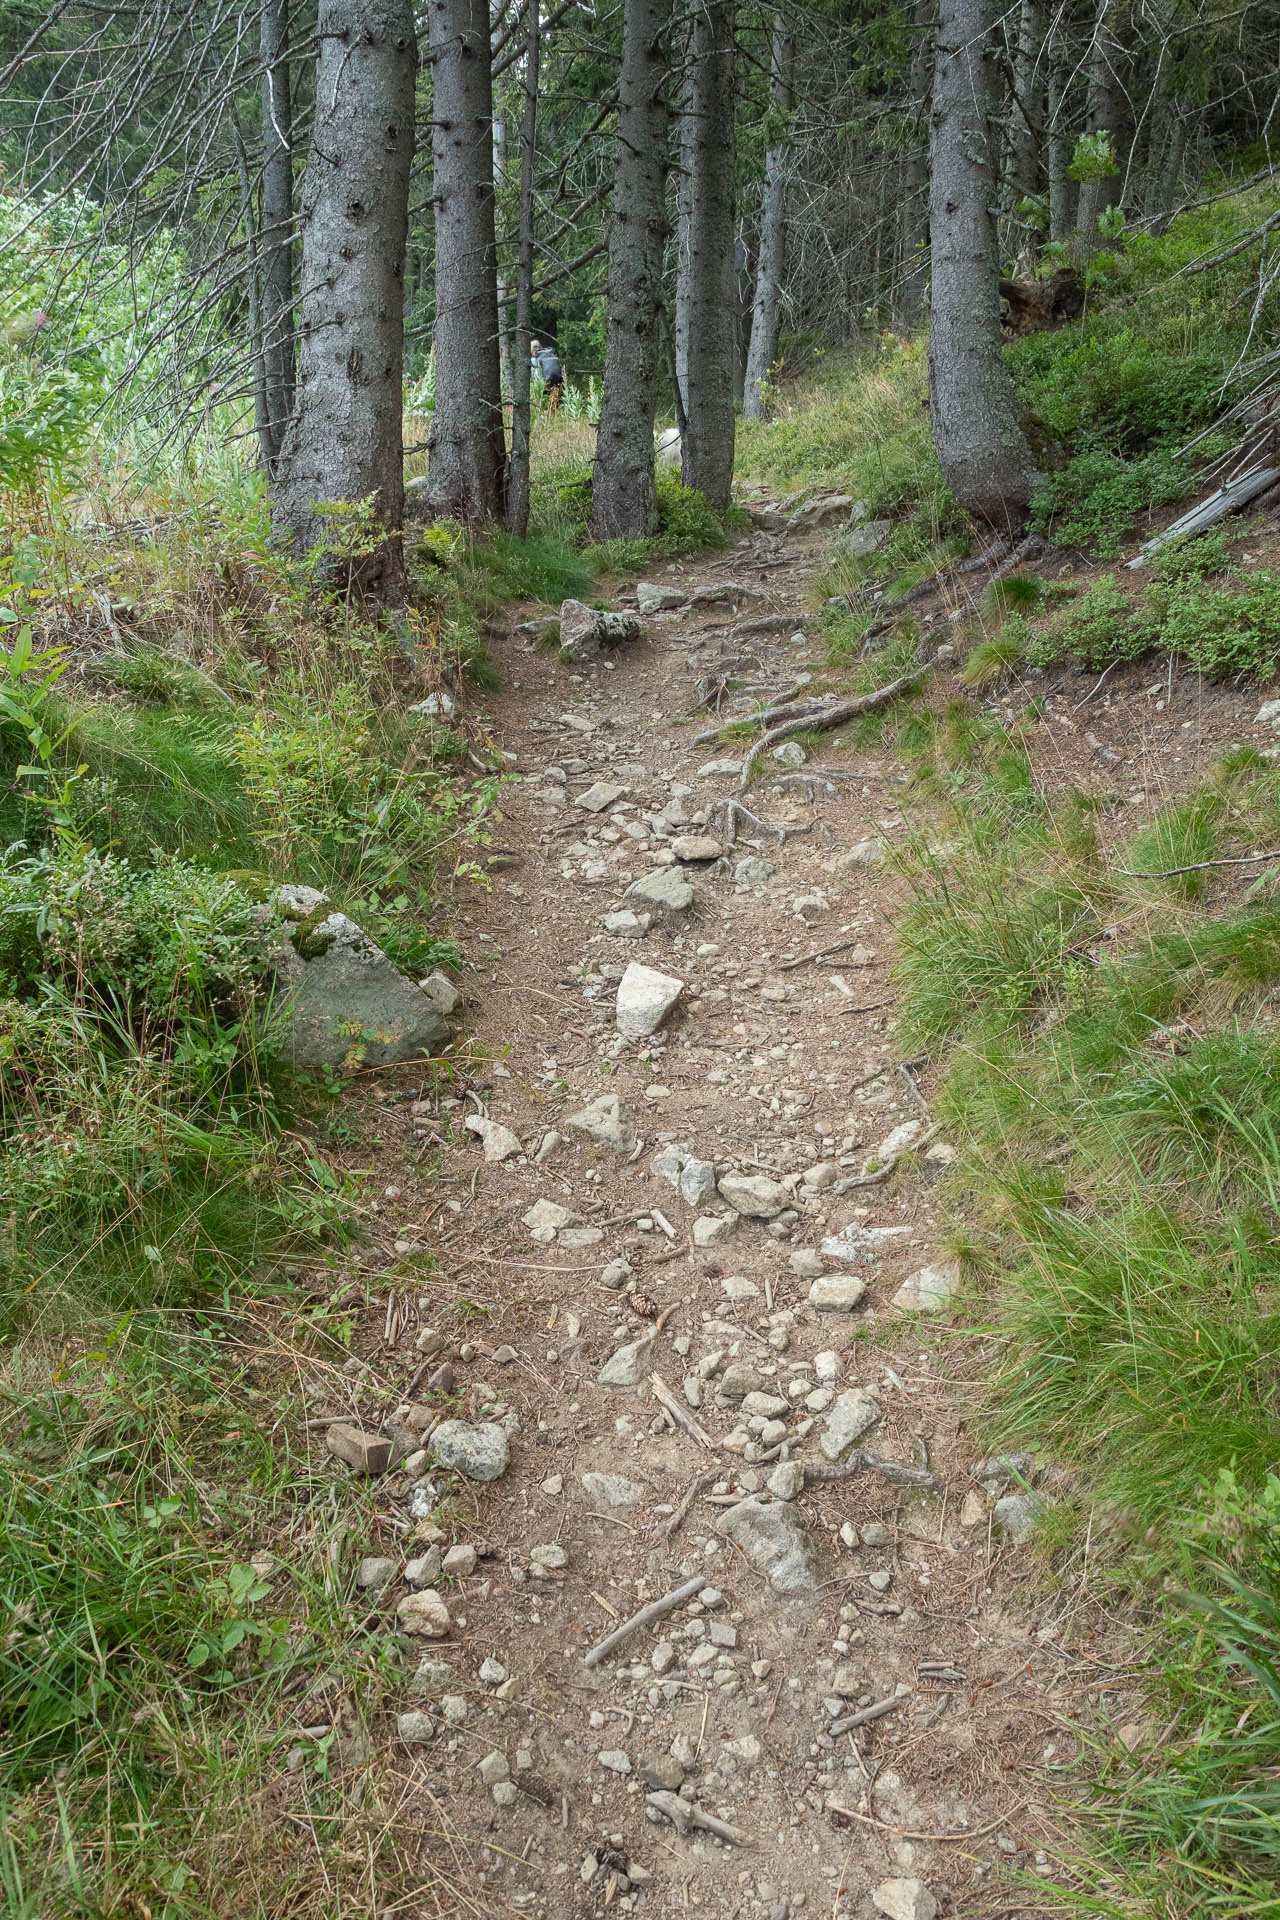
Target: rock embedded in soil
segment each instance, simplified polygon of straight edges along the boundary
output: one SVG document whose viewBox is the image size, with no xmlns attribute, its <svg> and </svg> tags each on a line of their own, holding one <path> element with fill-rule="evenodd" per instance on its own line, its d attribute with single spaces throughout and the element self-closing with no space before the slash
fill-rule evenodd
<svg viewBox="0 0 1280 1920">
<path fill-rule="evenodd" d="M 584 1108 L 568 1116 L 563 1124 L 618 1153 L 628 1153 L 634 1148 L 637 1136 L 635 1122 L 627 1106 L 616 1093 L 604 1093 Z"/>
<path fill-rule="evenodd" d="M 587 660 L 643 635 L 642 622 L 633 615 L 594 609 L 571 597 L 561 604 L 559 616 L 559 644 L 562 653 L 572 660 Z"/>
<path fill-rule="evenodd" d="M 850 873 L 883 863 L 887 849 L 887 842 L 879 837 L 871 837 L 856 843 L 839 856 L 836 862 L 836 872 Z"/>
<path fill-rule="evenodd" d="M 941 1268 L 924 1267 L 912 1274 L 892 1296 L 892 1304 L 903 1312 L 935 1313 L 946 1307 L 960 1282 L 959 1263 L 949 1263 Z"/>
<path fill-rule="evenodd" d="M 522 1217 L 523 1224 L 528 1227 L 533 1238 L 543 1243 L 548 1243 L 554 1239 L 557 1232 L 569 1225 L 575 1217 L 571 1211 L 548 1199 L 539 1199 Z"/>
<path fill-rule="evenodd" d="M 492 1422 L 471 1425 L 458 1419 L 442 1422 L 431 1435 L 429 1450 L 436 1464 L 454 1470 L 474 1481 L 484 1482 L 497 1481 L 506 1470 L 509 1459 L 509 1444 L 503 1428 Z"/>
<path fill-rule="evenodd" d="M 669 844 L 678 862 L 701 863 L 714 861 L 720 858 L 724 851 L 722 842 L 709 835 L 690 834 L 675 836 Z"/>
<path fill-rule="evenodd" d="M 522 1154 L 524 1150 L 521 1141 L 512 1130 L 484 1115 L 472 1114 L 467 1116 L 464 1124 L 467 1130 L 478 1136 L 481 1142 L 485 1161 L 492 1163 L 501 1163 L 512 1157 Z"/>
<path fill-rule="evenodd" d="M 600 1505 L 611 1508 L 635 1505 L 644 1497 L 644 1488 L 621 1475 L 601 1472 L 589 1472 L 582 1475 L 582 1484 L 588 1495 Z"/>
<path fill-rule="evenodd" d="M 742 1548 L 748 1559 L 767 1574 L 776 1590 L 785 1592 L 813 1588 L 818 1581 L 816 1553 L 793 1504 L 753 1495 L 722 1512 L 719 1523 L 721 1531 Z"/>
<path fill-rule="evenodd" d="M 397 1730 L 400 1738 L 408 1744 L 415 1745 L 428 1743 L 435 1737 L 436 1727 L 433 1717 L 419 1708 L 400 1712 L 397 1717 Z"/>
<path fill-rule="evenodd" d="M 611 938 L 629 940 L 641 940 L 647 932 L 652 921 L 648 914 L 638 915 L 626 909 L 612 912 L 604 916 L 602 923 L 604 930 Z"/>
<path fill-rule="evenodd" d="M 682 608 L 686 604 L 688 596 L 682 589 L 656 583 L 639 581 L 635 589 L 638 610 L 641 615 L 645 615 Z"/>
<path fill-rule="evenodd" d="M 1048 1504 L 1043 1495 L 1032 1491 L 1006 1495 L 996 1501 L 993 1511 L 994 1522 L 1013 1544 L 1025 1544 L 1032 1536 L 1039 1521 L 1048 1510 Z"/>
<path fill-rule="evenodd" d="M 364 1066 L 386 1066 L 440 1051 L 450 1033 L 433 999 L 395 966 L 388 957 L 346 914 L 323 911 L 328 902 L 315 889 L 287 885 L 278 892 L 282 906 L 296 917 L 292 932 L 287 931 L 272 957 L 282 1008 L 287 1008 L 285 1055 L 294 1066 L 340 1067 L 356 1056 Z"/>
<path fill-rule="evenodd" d="M 819 1444 L 827 1460 L 837 1464 L 881 1417 L 880 1405 L 865 1389 L 855 1387 L 844 1391 L 837 1396 L 826 1418 Z"/>
<path fill-rule="evenodd" d="M 651 1332 L 620 1348 L 608 1359 L 598 1375 L 598 1383 L 605 1386 L 623 1388 L 640 1386 L 652 1369 L 658 1336 Z"/>
<path fill-rule="evenodd" d="M 398 1564 L 394 1559 L 376 1556 L 370 1556 L 362 1560 L 357 1575 L 357 1586 L 364 1590 L 377 1590 L 389 1584 L 396 1575 Z"/>
<path fill-rule="evenodd" d="M 844 1274 L 828 1274 L 813 1281 L 808 1294 L 809 1303 L 818 1311 L 831 1312 L 848 1312 L 858 1307 L 866 1293 L 866 1284 L 855 1276 Z"/>
<path fill-rule="evenodd" d="M 657 910 L 669 921 L 680 922 L 692 909 L 695 897 L 693 888 L 677 864 L 660 868 L 634 882 L 627 888 L 626 897 L 640 902 L 643 907 Z"/>
<path fill-rule="evenodd" d="M 853 1221 L 821 1243 L 821 1252 L 832 1259 L 856 1262 L 874 1257 L 891 1246 L 894 1242 L 911 1235 L 911 1227 L 868 1227 L 857 1221 Z"/>
<path fill-rule="evenodd" d="M 347 1464 L 357 1473 L 367 1476 L 382 1474 L 390 1464 L 395 1445 L 390 1438 L 369 1432 L 350 1423 L 336 1422 L 326 1429 L 325 1444 L 330 1453 Z"/>
<path fill-rule="evenodd" d="M 642 1038 L 651 1035 L 661 1027 L 683 993 L 685 982 L 633 961 L 626 969 L 617 988 L 615 1019 L 618 1031 L 626 1038 Z"/>
<path fill-rule="evenodd" d="M 935 1920 L 939 1910 L 937 1901 L 922 1881 L 914 1878 L 893 1878 L 880 1883 L 872 1892 L 872 1901 L 878 1913 L 885 1916 L 885 1920 Z"/>
<path fill-rule="evenodd" d="M 437 1590 L 428 1589 L 402 1597 L 396 1609 L 397 1617 L 404 1631 L 412 1635 L 425 1638 L 441 1638 L 448 1634 L 452 1623 L 446 1602 Z"/>
<path fill-rule="evenodd" d="M 774 1218 L 792 1204 L 792 1196 L 786 1187 L 765 1175 L 738 1173 L 726 1173 L 720 1180 L 718 1189 L 722 1198 L 739 1213 L 748 1217 L 768 1220 Z"/>
</svg>

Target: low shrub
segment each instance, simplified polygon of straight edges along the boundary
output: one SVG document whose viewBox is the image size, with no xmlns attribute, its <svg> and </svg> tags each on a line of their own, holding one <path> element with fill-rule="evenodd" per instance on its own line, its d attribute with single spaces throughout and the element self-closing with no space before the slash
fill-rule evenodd
<svg viewBox="0 0 1280 1920">
<path fill-rule="evenodd" d="M 1026 657 L 1034 665 L 1047 665 L 1065 661 L 1083 671 L 1097 672 L 1117 660 L 1137 660 L 1159 640 L 1159 627 L 1142 602 L 1131 599 L 1109 575 L 1095 582 L 1068 611 L 1049 625 L 1032 630 L 1026 642 Z"/>
</svg>

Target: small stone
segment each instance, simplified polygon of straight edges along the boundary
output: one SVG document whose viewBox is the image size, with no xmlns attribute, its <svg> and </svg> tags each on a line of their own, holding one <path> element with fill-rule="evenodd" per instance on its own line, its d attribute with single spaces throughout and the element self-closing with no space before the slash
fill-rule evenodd
<svg viewBox="0 0 1280 1920">
<path fill-rule="evenodd" d="M 725 851 L 722 842 L 710 835 L 698 834 L 687 834 L 673 837 L 669 844 L 672 851 L 678 861 L 692 863 L 710 862 L 719 859 Z"/>
<path fill-rule="evenodd" d="M 789 1256 L 788 1262 L 791 1272 L 801 1279 L 815 1279 L 821 1277 L 824 1269 L 821 1257 L 814 1249 L 798 1249 Z"/>
<path fill-rule="evenodd" d="M 617 1093 L 606 1093 L 599 1096 L 585 1108 L 567 1117 L 564 1124 L 618 1153 L 629 1153 L 634 1148 L 637 1136 L 634 1118 Z"/>
<path fill-rule="evenodd" d="M 491 1421 L 474 1426 L 462 1421 L 454 1420 L 441 1423 L 431 1435 L 429 1446 L 432 1457 L 442 1466 L 457 1471 L 470 1480 L 488 1482 L 498 1480 L 507 1468 L 509 1457 L 508 1438 L 502 1427 Z"/>
<path fill-rule="evenodd" d="M 449 1684 L 453 1676 L 451 1667 L 437 1656 L 424 1653 L 420 1658 L 418 1666 L 410 1682 L 411 1690 L 417 1693 L 434 1692 Z"/>
<path fill-rule="evenodd" d="M 879 1420 L 881 1413 L 879 1403 L 862 1388 L 852 1388 L 838 1394 L 830 1410 L 819 1443 L 824 1456 L 831 1462 L 839 1462 L 863 1434 Z"/>
<path fill-rule="evenodd" d="M 1255 724 L 1268 725 L 1280 730 L 1280 699 L 1273 699 L 1262 704 L 1255 715 Z"/>
<path fill-rule="evenodd" d="M 808 1301 L 815 1309 L 826 1312 L 851 1311 L 860 1304 L 866 1293 L 865 1283 L 855 1276 L 844 1274 L 828 1274 L 816 1279 L 809 1290 Z"/>
<path fill-rule="evenodd" d="M 776 763 L 784 768 L 798 769 L 804 766 L 806 759 L 804 748 L 799 742 L 792 741 L 783 743 L 773 749 L 771 756 Z"/>
<path fill-rule="evenodd" d="M 656 1753 L 641 1758 L 635 1769 L 637 1777 L 646 1788 L 653 1790 L 678 1791 L 685 1777 L 685 1769 L 673 1755 Z"/>
<path fill-rule="evenodd" d="M 923 1313 L 935 1313 L 947 1306 L 961 1279 L 958 1262 L 951 1262 L 940 1268 L 925 1267 L 912 1274 L 897 1290 L 892 1297 L 892 1304 L 900 1310 Z"/>
<path fill-rule="evenodd" d="M 523 1153 L 523 1146 L 517 1135 L 510 1129 L 481 1114 L 470 1114 L 465 1121 L 466 1128 L 480 1138 L 486 1163 L 499 1163 Z"/>
<path fill-rule="evenodd" d="M 398 1564 L 396 1560 L 384 1557 L 367 1557 L 361 1561 L 357 1576 L 357 1585 L 363 1590 L 377 1590 L 390 1583 L 396 1575 Z"/>
<path fill-rule="evenodd" d="M 464 1724 L 468 1716 L 468 1703 L 465 1695 L 455 1694 L 446 1694 L 441 1697 L 440 1706 L 444 1718 L 448 1724 L 456 1726 Z"/>
<path fill-rule="evenodd" d="M 986 1500 L 976 1490 L 970 1489 L 966 1493 L 960 1509 L 959 1524 L 963 1529 L 969 1530 L 981 1525 L 985 1522 L 987 1514 Z"/>
<path fill-rule="evenodd" d="M 651 1332 L 620 1348 L 609 1358 L 597 1376 L 598 1384 L 622 1388 L 640 1386 L 652 1369 L 657 1339 L 657 1335 Z"/>
<path fill-rule="evenodd" d="M 914 1878 L 896 1878 L 884 1881 L 873 1889 L 871 1897 L 876 1910 L 888 1920 L 936 1920 L 939 1905 L 922 1881 Z"/>
<path fill-rule="evenodd" d="M 722 1745 L 722 1752 L 748 1771 L 758 1765 L 763 1757 L 763 1748 L 759 1738 L 752 1734 L 746 1734 L 735 1739 L 724 1741 Z"/>
<path fill-rule="evenodd" d="M 825 1161 L 806 1168 L 801 1176 L 804 1187 L 809 1191 L 818 1192 L 829 1190 L 838 1181 L 840 1169 L 835 1162 Z"/>
<path fill-rule="evenodd" d="M 768 1489 L 778 1500 L 789 1501 L 797 1499 L 803 1491 L 805 1480 L 804 1468 L 800 1463 L 792 1461 L 782 1461 L 775 1466 L 766 1483 Z"/>
<path fill-rule="evenodd" d="M 395 1612 L 405 1632 L 423 1638 L 441 1638 L 450 1631 L 451 1621 L 447 1606 L 442 1596 L 432 1588 L 406 1595 L 399 1603 Z"/>
<path fill-rule="evenodd" d="M 461 998 L 459 990 L 440 969 L 436 969 L 419 983 L 420 989 L 443 1017 L 448 1017 L 456 1010 Z"/>
<path fill-rule="evenodd" d="M 449 1549 L 443 1559 L 443 1572 L 456 1577 L 468 1577 L 475 1572 L 478 1558 L 476 1548 L 469 1544 L 458 1544 Z"/>
<path fill-rule="evenodd" d="M 887 842 L 876 835 L 857 842 L 836 859 L 836 871 L 846 873 L 881 864 L 886 856 Z"/>
<path fill-rule="evenodd" d="M 609 1263 L 601 1274 L 601 1285 L 612 1291 L 620 1291 L 634 1272 L 631 1266 L 623 1257 Z"/>
<path fill-rule="evenodd" d="M 760 1290 L 752 1281 L 744 1276 L 725 1276 L 721 1282 L 722 1291 L 726 1298 L 733 1302 L 740 1302 L 759 1297 Z"/>
<path fill-rule="evenodd" d="M 716 1190 L 716 1170 L 713 1162 L 690 1157 L 685 1162 L 679 1177 L 679 1192 L 686 1203 L 693 1207 L 701 1206 Z"/>
<path fill-rule="evenodd" d="M 634 1505 L 644 1497 L 644 1488 L 621 1475 L 598 1472 L 589 1472 L 582 1475 L 582 1484 L 589 1496 L 603 1506 L 612 1508 Z"/>
<path fill-rule="evenodd" d="M 615 1017 L 618 1031 L 627 1038 L 647 1037 L 661 1027 L 684 991 L 684 981 L 634 962 L 627 967 L 618 986 Z"/>
<path fill-rule="evenodd" d="M 532 1566 L 548 1571 L 560 1571 L 568 1566 L 568 1552 L 560 1543 L 548 1543 L 530 1547 L 528 1556 Z"/>
<path fill-rule="evenodd" d="M 497 1782 L 491 1789 L 491 1796 L 495 1805 L 501 1808 L 508 1808 L 515 1804 L 519 1796 L 517 1786 L 509 1780 Z"/>
<path fill-rule="evenodd" d="M 397 1730 L 401 1739 L 411 1745 L 426 1744 L 435 1737 L 436 1728 L 434 1718 L 425 1711 L 419 1709 L 402 1711 L 397 1717 Z"/>
<path fill-rule="evenodd" d="M 612 806 L 628 792 L 627 786 L 606 782 L 596 782 L 576 799 L 577 806 L 589 812 L 596 813 L 602 812 Z"/>
<path fill-rule="evenodd" d="M 1009 1494 L 996 1501 L 993 1511 L 995 1524 L 1002 1529 L 1012 1544 L 1024 1544 L 1031 1538 L 1039 1521 L 1048 1509 L 1048 1502 L 1038 1493 L 1032 1491 Z"/>
<path fill-rule="evenodd" d="M 639 940 L 643 938 L 651 923 L 649 915 L 638 915 L 626 909 L 612 912 L 604 916 L 602 923 L 605 932 L 612 938 L 624 940 Z"/>
<path fill-rule="evenodd" d="M 502 1663 L 492 1657 L 486 1657 L 479 1668 L 479 1678 L 482 1684 L 494 1687 L 502 1685 L 508 1679 L 508 1671 Z"/>
<path fill-rule="evenodd" d="M 720 1179 L 718 1189 L 723 1199 L 739 1213 L 752 1218 L 773 1219 L 791 1204 L 791 1194 L 781 1183 L 766 1176 L 741 1173 L 727 1173 Z"/>
<path fill-rule="evenodd" d="M 735 1362 L 726 1367 L 717 1384 L 717 1391 L 722 1398 L 729 1401 L 741 1401 L 748 1394 L 759 1390 L 762 1385 L 762 1376 L 753 1368 L 745 1363 Z"/>
<path fill-rule="evenodd" d="M 510 1767 L 505 1755 L 495 1749 L 485 1756 L 478 1764 L 478 1770 L 484 1785 L 491 1787 L 509 1779 Z"/>
<path fill-rule="evenodd" d="M 546 1199 L 540 1199 L 521 1217 L 535 1239 L 550 1241 L 560 1229 L 569 1225 L 573 1218 L 572 1212 L 559 1204 Z"/>
<path fill-rule="evenodd" d="M 597 1756 L 599 1764 L 609 1770 L 620 1775 L 629 1775 L 632 1770 L 630 1758 L 624 1750 L 603 1750 Z"/>
<path fill-rule="evenodd" d="M 712 1247 L 728 1239 L 738 1228 L 740 1217 L 737 1213 L 728 1215 L 701 1215 L 693 1223 L 693 1238 L 695 1246 L 699 1248 Z"/>
<path fill-rule="evenodd" d="M 709 1629 L 709 1639 L 712 1646 L 722 1649 L 735 1649 L 737 1645 L 737 1629 L 727 1622 L 713 1621 Z"/>
<path fill-rule="evenodd" d="M 330 1453 L 350 1466 L 355 1472 L 367 1476 L 375 1476 L 385 1471 L 391 1462 L 394 1444 L 390 1439 L 347 1423 L 339 1422 L 328 1426 L 325 1435 L 325 1444 Z"/>
<path fill-rule="evenodd" d="M 742 771 L 742 762 L 726 758 L 720 758 L 706 762 L 697 769 L 697 778 L 704 779 L 740 778 Z"/>
</svg>

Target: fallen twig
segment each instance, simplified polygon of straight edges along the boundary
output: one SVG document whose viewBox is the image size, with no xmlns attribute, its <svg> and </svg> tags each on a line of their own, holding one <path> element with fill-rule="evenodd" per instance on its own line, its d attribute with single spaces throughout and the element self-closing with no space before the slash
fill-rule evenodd
<svg viewBox="0 0 1280 1920">
<path fill-rule="evenodd" d="M 855 934 L 777 965 L 776 971 L 780 972 L 793 970 L 805 964 L 825 958 L 861 943 L 861 936 Z"/>
<path fill-rule="evenodd" d="M 941 1833 L 901 1829 L 874 1816 L 862 1813 L 828 1800 L 826 1804 L 826 1812 L 864 1824 L 906 1840 L 939 1844 L 971 1841 L 1007 1824 L 1029 1804 L 1025 1800 L 980 1828 Z"/>
<path fill-rule="evenodd" d="M 659 1375 L 653 1372 L 650 1376 L 650 1384 L 654 1397 L 676 1423 L 698 1443 L 709 1451 L 715 1451 L 715 1445 L 711 1438 L 696 1420 L 688 1409 L 682 1405 Z"/>
<path fill-rule="evenodd" d="M 661 1618 L 695 1595 L 705 1583 L 704 1576 L 697 1576 L 641 1608 L 602 1641 L 588 1650 L 583 1659 L 587 1667 L 595 1667 L 635 1631 Z"/>
<path fill-rule="evenodd" d="M 718 1468 L 703 1469 L 694 1477 L 678 1507 L 664 1527 L 664 1535 L 669 1538 L 677 1531 L 687 1517 L 698 1494 L 714 1481 Z"/>
<path fill-rule="evenodd" d="M 1271 860 L 1280 860 L 1280 849 L 1250 855 L 1213 859 L 1159 871 L 1112 869 L 1116 873 L 1125 877 L 1154 878 L 1166 878 L 1211 868 L 1260 863 Z"/>
<path fill-rule="evenodd" d="M 646 1804 L 664 1814 L 680 1832 L 686 1832 L 690 1826 L 707 1832 L 729 1844 L 743 1846 L 753 1845 L 754 1841 L 747 1834 L 684 1800 L 674 1792 L 662 1790 L 646 1795 Z"/>
<path fill-rule="evenodd" d="M 891 1696 L 832 1722 L 827 1731 L 833 1737 L 884 1717 L 893 1710 L 904 1705 L 911 1697 L 910 1693 Z"/>
<path fill-rule="evenodd" d="M 918 667 L 866 695 L 784 721 L 768 729 L 753 745 L 744 761 L 740 782 L 740 791 L 744 791 L 749 783 L 754 762 L 762 752 L 779 743 L 789 734 L 798 730 L 827 731 L 847 721 L 886 706 L 928 671 L 928 667 Z"/>
</svg>

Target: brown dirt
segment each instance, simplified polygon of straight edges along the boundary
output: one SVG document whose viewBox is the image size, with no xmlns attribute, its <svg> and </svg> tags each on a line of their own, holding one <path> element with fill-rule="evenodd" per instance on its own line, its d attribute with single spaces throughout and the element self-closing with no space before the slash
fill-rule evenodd
<svg viewBox="0 0 1280 1920">
<path fill-rule="evenodd" d="M 745 1221 L 720 1247 L 693 1247 L 693 1211 L 649 1165 L 664 1143 L 784 1181 L 825 1160 L 849 1177 L 893 1127 L 922 1116 L 931 1090 L 896 1071 L 888 965 L 899 885 L 881 866 L 841 872 L 839 854 L 868 835 L 901 833 L 904 769 L 885 751 L 812 755 L 845 775 L 834 799 L 754 789 L 753 807 L 803 832 L 735 848 L 771 864 L 766 884 L 740 891 L 729 868 L 693 867 L 693 919 L 631 943 L 605 936 L 600 920 L 664 854 L 649 820 L 682 782 L 694 822 L 731 788 L 695 770 L 743 743 L 693 746 L 695 685 L 729 642 L 730 611 L 655 616 L 645 639 L 595 667 L 569 668 L 516 637 L 502 644 L 491 732 L 523 776 L 505 792 L 499 838 L 508 855 L 488 891 L 458 891 L 468 1045 L 412 1138 L 413 1076 L 372 1076 L 362 1115 L 387 1188 L 364 1266 L 379 1275 L 345 1412 L 378 1420 L 414 1374 L 421 1326 L 444 1333 L 456 1376 L 449 1414 L 514 1418 L 509 1471 L 487 1487 L 431 1476 L 449 1495 L 433 1522 L 481 1554 L 474 1575 L 443 1586 L 454 1622 L 446 1639 L 405 1648 L 403 1688 L 364 1749 L 377 1798 L 422 1846 L 423 1895 L 402 1910 L 570 1919 L 612 1907 L 651 1916 L 872 1915 L 871 1889 L 889 1876 L 919 1876 L 949 1915 L 1042 1914 L 1033 1889 L 1068 1833 L 1054 1794 L 1080 1749 L 1075 1722 L 1132 1718 L 1139 1699 L 1079 1554 L 1047 1563 L 1003 1539 L 969 1472 L 981 1451 L 969 1429 L 987 1353 L 965 1304 L 921 1323 L 890 1305 L 906 1275 L 944 1255 L 935 1219 L 944 1167 L 910 1158 L 884 1184 L 839 1196 L 799 1188 L 790 1225 Z M 726 1493 L 750 1491 L 772 1470 L 724 1446 L 741 1416 L 708 1386 L 699 1412 L 711 1451 L 664 1415 L 651 1390 L 598 1385 L 600 1366 L 658 1315 L 657 1372 L 683 1404 L 682 1380 L 718 1348 L 794 1402 L 783 1457 L 816 1462 L 824 1412 L 802 1427 L 819 1351 L 838 1350 L 837 1391 L 863 1386 L 883 1410 L 865 1445 L 940 1473 L 942 1496 L 907 1493 L 870 1473 L 811 1485 L 796 1505 L 819 1561 L 813 1589 L 780 1594 L 723 1531 Z M 1118 835 L 1232 738 L 1254 739 L 1254 697 L 1216 691 L 1148 666 L 1117 673 L 1085 703 L 1091 681 L 1038 675 L 1021 690 L 1049 698 L 1037 750 L 1044 775 L 1098 792 Z M 873 1265 L 857 1313 L 816 1313 L 788 1258 L 860 1216 L 908 1231 Z M 814 547 L 757 538 L 716 559 L 658 574 L 665 584 L 742 580 L 769 596 L 739 613 L 803 609 Z M 678 1010 L 653 1040 L 620 1044 L 614 1027 L 615 976 L 635 959 L 687 982 Z M 686 1796 L 747 1836 L 740 1847 L 648 1817 L 640 1767 L 682 1744 Z M 593 1669 L 582 1656 L 620 1620 L 696 1573 L 724 1596 L 711 1609 L 694 1600 Z M 378 1483 L 361 1552 L 420 1553 L 404 1472 Z M 607 1089 L 632 1111 L 643 1143 L 630 1157 L 577 1140 L 564 1118 Z M 601 1236 L 585 1247 L 534 1241 L 521 1218 L 538 1199 L 558 1202 Z M 856 1669 L 844 1713 L 902 1691 L 899 1706 L 855 1731 L 829 1735 L 835 1665 Z M 489 1165 L 462 1121 L 479 1108 L 517 1133 L 527 1157 Z M 765 680 L 784 687 L 821 649 L 757 640 Z M 642 1489 L 636 1504 L 602 1514 L 581 1481 L 591 1471 L 624 1475 Z M 434 1739 L 415 1747 L 398 1738 L 394 1710 L 413 1705 L 438 1715 Z M 410 1695 L 419 1648 L 446 1660 L 453 1678 L 435 1694 Z M 497 1805 L 477 1766 L 494 1750 L 510 1762 L 515 1804 Z M 598 778 L 626 785 L 620 806 L 593 817 L 574 802 Z M 567 1550 L 564 1572 L 535 1578 L 530 1549 L 551 1542 Z M 634 1267 L 630 1296 L 601 1285 L 602 1269 L 621 1255 Z M 673 1534 L 671 1513 L 704 1469 L 715 1474 Z M 406 1586 L 397 1580 L 375 1602 L 388 1629 Z M 478 1677 L 487 1656 L 511 1675 L 497 1694 Z M 551 1128 L 566 1138 L 539 1167 L 532 1157 Z M 440 1695 L 464 1696 L 466 1719 L 449 1723 Z M 625 1777 L 599 1761 L 611 1749 L 629 1756 Z M 738 1277 L 757 1289 L 735 1303 L 724 1283 Z M 825 894 L 807 925 L 794 902 Z"/>
</svg>

